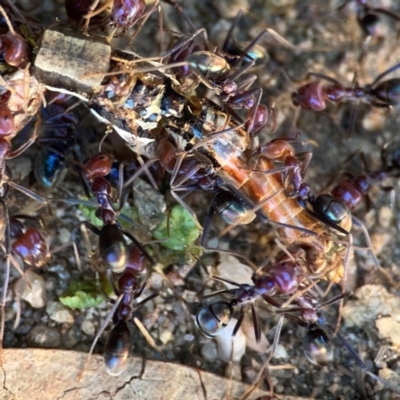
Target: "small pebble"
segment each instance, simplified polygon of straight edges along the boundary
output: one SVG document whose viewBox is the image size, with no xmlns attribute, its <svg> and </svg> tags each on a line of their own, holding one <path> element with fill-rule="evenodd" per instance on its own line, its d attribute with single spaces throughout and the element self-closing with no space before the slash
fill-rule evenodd
<svg viewBox="0 0 400 400">
<path fill-rule="evenodd" d="M 201 354 L 204 359 L 210 362 L 212 362 L 216 360 L 218 356 L 217 348 L 216 344 L 212 341 L 209 341 L 202 346 L 201 350 Z"/>
<path fill-rule="evenodd" d="M 160 290 L 162 287 L 163 279 L 161 275 L 155 272 L 153 272 L 150 277 L 150 280 L 149 278 L 151 288 L 155 290 Z"/>
<path fill-rule="evenodd" d="M 58 232 L 58 237 L 59 239 L 63 244 L 66 243 L 71 240 L 71 233 L 68 229 L 64 228 L 60 228 Z"/>
<path fill-rule="evenodd" d="M 231 19 L 236 17 L 239 11 L 245 12 L 250 9 L 248 8 L 250 7 L 249 0 L 230 0 L 229 5 L 229 7 L 226 7 L 226 3 L 222 2 L 218 2 L 218 1 L 213 4 L 220 14 L 222 16 L 225 18 Z"/>
<path fill-rule="evenodd" d="M 65 307 L 60 303 L 55 301 L 49 301 L 46 307 L 46 311 L 52 320 L 60 324 L 63 323 L 67 323 L 71 324 L 74 322 L 74 318 L 72 312 Z"/>
<path fill-rule="evenodd" d="M 74 348 L 79 341 L 81 336 L 81 333 L 78 327 L 74 326 L 62 335 L 62 340 L 63 346 L 64 346 L 69 349 L 70 349 Z"/>
<path fill-rule="evenodd" d="M 160 334 L 160 340 L 164 345 L 170 341 L 172 340 L 173 336 L 173 332 L 169 330 L 163 330 Z"/>
<path fill-rule="evenodd" d="M 393 236 L 388 232 L 376 233 L 378 232 L 371 234 L 371 239 L 372 245 L 375 255 L 379 255 L 386 246 L 388 244 L 392 241 Z"/>
<path fill-rule="evenodd" d="M 377 328 L 379 332 L 380 337 L 389 339 L 392 343 L 392 344 L 398 348 L 400 348 L 400 314 L 396 314 L 395 317 L 387 317 L 379 318 L 375 323 Z"/>
<path fill-rule="evenodd" d="M 288 354 L 285 347 L 282 344 L 278 344 L 276 347 L 274 356 L 275 358 L 286 359 L 288 358 Z"/>
<path fill-rule="evenodd" d="M 229 256 L 224 258 L 226 259 L 217 266 L 218 274 L 222 277 L 229 279 L 238 283 L 248 284 L 252 285 L 253 283 L 251 279 L 253 271 L 250 267 L 246 265 L 241 263 L 235 256 Z M 235 286 L 225 283 L 224 284 L 230 289 L 235 287 Z"/>
<path fill-rule="evenodd" d="M 241 327 L 232 341 L 232 332 L 236 325 L 237 320 L 233 317 L 227 326 L 216 339 L 218 347 L 218 355 L 220 360 L 227 362 L 231 361 L 231 356 L 232 342 L 234 346 L 232 361 L 239 361 L 245 352 L 246 344 L 246 338 Z"/>
<path fill-rule="evenodd" d="M 86 320 L 82 322 L 82 331 L 88 336 L 94 336 L 95 332 L 95 327 L 92 321 Z"/>
<path fill-rule="evenodd" d="M 358 299 L 348 301 L 343 309 L 343 317 L 347 326 L 356 326 L 361 327 L 366 324 L 375 321 L 378 315 L 393 316 L 399 316 L 400 304 L 400 298 L 387 292 L 386 288 L 380 285 L 365 285 L 354 292 L 354 296 Z"/>
<path fill-rule="evenodd" d="M 27 336 L 27 341 L 29 345 L 33 347 L 52 348 L 56 348 L 60 346 L 60 334 L 58 330 L 54 328 L 50 328 L 43 325 L 36 325 L 32 329 Z"/>
<path fill-rule="evenodd" d="M 383 227 L 387 228 L 391 226 L 392 221 L 393 217 L 393 210 L 392 208 L 387 206 L 383 206 L 379 211 L 379 215 L 378 216 L 380 225 Z"/>
<path fill-rule="evenodd" d="M 43 278 L 39 275 L 33 272 L 28 270 L 25 274 L 25 278 L 21 277 L 16 283 L 14 287 L 15 293 L 19 295 L 21 299 L 27 302 L 34 308 L 39 308 L 43 307 L 46 303 L 46 291 L 45 282 Z M 29 281 L 31 286 L 30 288 L 27 281 Z"/>
<path fill-rule="evenodd" d="M 138 209 L 139 221 L 150 230 L 154 229 L 160 221 L 160 217 L 166 209 L 166 205 L 164 195 L 154 189 L 150 184 L 139 178 L 137 178 L 133 184 L 134 201 L 135 205 Z"/>
</svg>

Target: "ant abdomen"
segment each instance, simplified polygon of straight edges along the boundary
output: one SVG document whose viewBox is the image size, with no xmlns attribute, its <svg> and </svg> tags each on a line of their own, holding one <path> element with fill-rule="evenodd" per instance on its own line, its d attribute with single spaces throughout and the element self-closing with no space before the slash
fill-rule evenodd
<svg viewBox="0 0 400 400">
<path fill-rule="evenodd" d="M 247 206 L 241 201 L 228 193 L 224 192 L 219 192 L 214 201 L 214 206 L 217 212 L 223 219 L 226 223 L 230 225 L 239 223 L 242 224 L 247 224 L 253 221 L 255 217 L 255 213 L 251 212 Z"/>
<path fill-rule="evenodd" d="M 374 97 L 386 104 L 392 105 L 392 106 L 400 104 L 400 78 L 395 78 L 380 82 L 373 90 L 372 88 L 372 93 Z"/>
<path fill-rule="evenodd" d="M 223 58 L 213 53 L 206 51 L 200 51 L 190 54 L 186 59 L 186 61 L 192 69 L 210 78 L 217 78 L 229 72 L 230 67 L 227 61 Z"/>
<path fill-rule="evenodd" d="M 223 301 L 220 301 L 209 305 L 200 310 L 196 317 L 195 323 L 200 332 L 205 336 L 209 338 L 212 338 L 219 335 L 223 329 L 225 329 L 232 317 L 233 311 L 231 304 Z"/>
<path fill-rule="evenodd" d="M 0 51 L 4 51 L 4 58 L 7 64 L 19 68 L 24 68 L 28 61 L 29 50 L 25 40 L 19 35 L 9 32 L 0 38 Z"/>
<path fill-rule="evenodd" d="M 322 194 L 317 197 L 313 203 L 314 211 L 318 214 L 323 216 L 332 223 L 337 225 L 347 231 L 350 231 L 352 225 L 352 221 L 351 214 L 348 208 L 344 202 L 340 199 L 338 199 L 333 196 L 329 194 Z"/>
<path fill-rule="evenodd" d="M 117 376 L 124 372 L 126 368 L 130 350 L 131 334 L 128 326 L 125 322 L 121 322 L 114 326 L 112 330 L 104 350 L 103 356 L 106 368 L 107 373 L 113 376 Z"/>
<path fill-rule="evenodd" d="M 303 341 L 304 352 L 308 360 L 315 365 L 319 365 L 323 366 L 329 364 L 333 359 L 333 351 L 330 339 L 327 333 L 321 328 L 316 324 L 311 324 L 308 329 L 308 331 Z"/>
</svg>

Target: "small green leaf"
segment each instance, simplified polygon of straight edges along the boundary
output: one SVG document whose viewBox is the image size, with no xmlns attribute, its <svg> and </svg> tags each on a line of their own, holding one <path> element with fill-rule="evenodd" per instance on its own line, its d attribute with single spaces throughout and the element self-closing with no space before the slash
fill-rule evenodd
<svg viewBox="0 0 400 400">
<path fill-rule="evenodd" d="M 93 282 L 73 282 L 70 287 L 65 294 L 59 298 L 60 302 L 64 305 L 72 309 L 80 309 L 80 310 L 92 307 L 95 307 L 102 303 L 105 299 L 105 294 L 101 292 L 100 288 Z"/>
<path fill-rule="evenodd" d="M 190 247 L 198 237 L 200 232 L 191 215 L 185 208 L 179 205 L 173 207 L 169 216 L 165 216 L 163 220 L 157 226 L 153 233 L 154 237 L 159 240 L 164 240 L 159 244 L 162 246 L 173 250 L 182 251 Z"/>
</svg>

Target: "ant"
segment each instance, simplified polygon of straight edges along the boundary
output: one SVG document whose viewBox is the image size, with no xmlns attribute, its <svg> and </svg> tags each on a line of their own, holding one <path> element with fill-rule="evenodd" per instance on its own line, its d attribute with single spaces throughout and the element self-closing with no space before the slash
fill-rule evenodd
<svg viewBox="0 0 400 400">
<path fill-rule="evenodd" d="M 272 109 L 264 105 L 260 107 L 263 91 L 261 87 L 249 89 L 252 84 L 256 80 L 256 76 L 252 75 L 238 83 L 236 80 L 249 70 L 255 64 L 254 59 L 235 71 L 231 73 L 231 64 L 237 63 L 238 56 L 232 56 L 222 51 L 217 49 L 213 52 L 205 50 L 194 44 L 195 37 L 202 36 L 206 44 L 208 43 L 207 34 L 204 29 L 200 29 L 187 38 L 180 41 L 167 52 L 162 58 L 170 56 L 170 63 L 169 67 L 181 67 L 177 74 L 180 79 L 187 78 L 193 73 L 202 84 L 222 98 L 223 106 L 237 121 L 242 122 L 241 118 L 233 109 L 246 109 L 250 110 L 246 123 L 246 132 L 253 135 L 263 127 L 267 125 L 272 115 L 273 116 L 275 125 L 275 114 Z M 258 128 L 253 128 L 256 123 Z"/>
<path fill-rule="evenodd" d="M 0 6 L 0 11 L 4 18 L 8 28 L 8 32 L 0 35 L 0 55 L 9 66 L 18 68 L 19 69 L 24 69 L 30 61 L 30 50 L 26 40 L 19 34 L 15 30 L 11 23 L 7 14 L 4 8 Z"/>
<path fill-rule="evenodd" d="M 130 39 L 131 40 L 135 37 L 149 17 L 154 12 L 158 6 L 158 1 L 155 2 L 149 11 L 145 12 L 146 4 L 145 0 L 109 0 L 99 6 L 100 0 L 82 0 L 78 1 L 72 0 L 65 0 L 65 7 L 69 18 L 80 23 L 83 19 L 86 19 L 83 29 L 85 31 L 88 29 L 91 19 L 98 16 L 100 13 L 100 17 L 94 20 L 94 26 L 101 26 L 103 31 L 111 29 L 110 37 L 117 37 L 122 36 L 137 23 L 140 23 L 135 33 Z M 110 11 L 105 13 L 101 18 L 101 14 L 112 4 Z"/>
<path fill-rule="evenodd" d="M 397 15 L 383 8 L 377 7 L 373 7 L 368 5 L 366 0 L 355 0 L 356 6 L 357 17 L 357 21 L 364 34 L 368 37 L 375 36 L 377 33 L 377 26 L 379 23 L 379 16 L 376 14 L 382 14 L 387 16 L 397 21 L 400 21 L 400 16 Z M 337 8 L 338 11 L 341 10 L 350 3 L 351 0 L 347 0 Z"/>
<path fill-rule="evenodd" d="M 5 254 L 6 258 L 5 269 L 5 274 L 3 290 L 3 296 L 1 302 L 1 314 L 0 337 L 0 349 L 2 349 L 3 335 L 4 337 L 5 308 L 8 284 L 10 272 L 10 263 L 12 251 L 11 238 L 12 237 L 9 214 L 5 201 L 9 186 L 42 204 L 47 204 L 47 200 L 28 189 L 12 181 L 6 166 L 6 161 L 20 155 L 30 147 L 35 141 L 38 135 L 38 128 L 41 122 L 40 114 L 38 115 L 33 134 L 31 138 L 17 149 L 12 152 L 10 137 L 12 132 L 6 127 L 10 124 L 8 120 L 0 120 L 0 132 L 7 132 L 0 136 L 0 196 L 1 212 L 0 227 L 1 241 L 4 241 Z M 33 241 L 40 246 L 42 241 L 40 236 L 36 236 Z M 26 242 L 27 249 L 30 245 Z M 34 250 L 30 247 L 29 251 Z"/>
<path fill-rule="evenodd" d="M 307 288 L 301 290 L 299 282 L 300 273 L 296 270 L 298 266 L 285 255 L 277 264 L 270 269 L 263 269 L 261 274 L 253 274 L 252 279 L 255 285 L 242 284 L 217 276 L 212 276 L 213 279 L 236 286 L 238 289 L 224 289 L 205 296 L 203 298 L 212 297 L 221 294 L 229 294 L 234 297 L 230 302 L 220 301 L 207 305 L 199 311 L 196 317 L 196 325 L 202 335 L 211 338 L 219 335 L 227 326 L 232 317 L 234 306 L 240 305 L 240 315 L 232 334 L 232 338 L 236 335 L 244 318 L 244 307 L 250 302 L 256 338 L 259 342 L 261 335 L 257 315 L 253 302 L 259 297 L 277 308 L 276 313 L 280 314 L 273 343 L 269 355 L 252 388 L 257 387 L 262 377 L 262 373 L 274 355 L 279 340 L 282 327 L 285 318 L 307 329 L 303 342 L 303 351 L 308 360 L 313 364 L 323 366 L 333 361 L 333 350 L 332 343 L 326 328 L 336 335 L 359 366 L 370 376 L 395 392 L 400 394 L 400 389 L 368 370 L 365 364 L 355 350 L 345 338 L 340 331 L 335 331 L 334 327 L 327 323 L 321 311 L 325 307 L 342 300 L 350 294 L 344 293 L 329 300 L 322 304 L 317 302 L 315 298 Z M 289 301 L 294 300 L 299 308 L 285 308 L 269 295 L 295 293 Z M 300 317 L 292 314 L 300 311 Z M 247 398 L 245 394 L 242 398 Z"/>
<path fill-rule="evenodd" d="M 61 93 L 51 92 L 46 97 L 48 104 L 41 112 L 46 117 L 41 126 L 46 130 L 51 129 L 52 135 L 43 134 L 38 138 L 38 142 L 45 145 L 38 155 L 35 159 L 34 171 L 37 182 L 46 189 L 54 187 L 64 177 L 66 169 L 66 160 L 71 152 L 75 140 L 74 131 L 79 119 L 70 111 L 80 103 L 79 101 L 71 106 L 67 105 L 72 96 Z"/>
<path fill-rule="evenodd" d="M 110 182 L 104 178 L 110 173 L 112 167 L 113 157 L 111 154 L 103 153 L 99 153 L 89 159 L 84 166 L 82 171 L 82 175 L 85 181 L 90 184 L 91 191 L 97 200 L 99 207 L 95 215 L 103 221 L 103 227 L 99 229 L 87 221 L 82 224 L 94 233 L 99 236 L 99 247 L 101 258 L 106 265 L 109 271 L 116 273 L 122 273 L 125 269 L 128 258 L 128 247 L 124 237 L 128 238 L 140 248 L 147 259 L 153 264 L 153 260 L 134 237 L 128 232 L 122 229 L 117 220 L 119 213 L 126 198 L 126 194 L 123 194 L 122 170 L 124 165 L 121 164 L 120 172 L 119 191 L 120 206 L 118 210 L 114 209 L 112 194 L 112 188 Z"/>
<path fill-rule="evenodd" d="M 255 337 L 258 343 L 262 335 L 254 305 L 254 301 L 261 297 L 267 302 L 277 307 L 277 303 L 271 296 L 278 295 L 287 295 L 292 294 L 297 290 L 304 286 L 305 267 L 304 263 L 306 252 L 298 247 L 295 251 L 282 255 L 274 265 L 270 267 L 264 267 L 252 276 L 253 285 L 245 284 L 239 284 L 223 277 L 212 275 L 211 278 L 217 281 L 230 284 L 237 287 L 237 289 L 224 289 L 202 297 L 202 299 L 216 296 L 222 294 L 228 294 L 234 297 L 229 303 L 223 302 L 214 303 L 202 309 L 196 316 L 196 324 L 199 330 L 207 337 L 213 337 L 219 335 L 227 325 L 233 314 L 233 307 L 240 304 L 240 316 L 233 330 L 233 337 L 237 333 L 244 319 L 244 309 L 250 302 L 254 327 Z"/>
<path fill-rule="evenodd" d="M 113 319 L 113 327 L 104 349 L 103 356 L 107 372 L 111 375 L 117 376 L 124 372 L 127 366 L 127 360 L 129 356 L 132 339 L 131 332 L 128 325 L 134 310 L 136 310 L 145 303 L 159 295 L 159 293 L 154 293 L 136 304 L 134 308 L 131 306 L 132 301 L 140 297 L 144 290 L 148 279 L 149 272 L 146 266 L 146 260 L 147 256 L 142 252 L 142 248 L 133 243 L 129 247 L 124 271 L 119 274 L 112 273 L 110 279 L 114 292 L 118 297 L 118 299 L 101 327 L 97 333 L 90 350 L 85 364 L 77 377 L 77 381 L 79 381 L 88 365 L 95 346 L 108 324 L 111 318 Z"/>
<path fill-rule="evenodd" d="M 399 63 L 378 75 L 371 84 L 368 84 L 363 87 L 356 83 L 355 87 L 345 87 L 340 82 L 335 79 L 325 75 L 317 73 L 309 73 L 309 75 L 328 81 L 332 85 L 324 86 L 318 81 L 311 82 L 298 88 L 291 96 L 294 105 L 306 110 L 322 111 L 327 108 L 327 101 L 338 104 L 345 100 L 354 101 L 363 100 L 369 103 L 374 107 L 387 108 L 400 104 L 400 78 L 394 78 L 380 82 L 385 76 L 393 72 L 399 68 L 400 64 Z"/>
</svg>

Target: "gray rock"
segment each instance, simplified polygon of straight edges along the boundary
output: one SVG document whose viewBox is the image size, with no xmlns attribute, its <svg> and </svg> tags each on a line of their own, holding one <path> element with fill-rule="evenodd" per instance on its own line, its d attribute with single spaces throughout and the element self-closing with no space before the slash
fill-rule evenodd
<svg viewBox="0 0 400 400">
<path fill-rule="evenodd" d="M 29 345 L 33 347 L 50 348 L 56 348 L 60 346 L 60 334 L 58 330 L 54 328 L 50 328 L 43 325 L 36 325 L 32 329 L 27 336 L 27 341 Z"/>
<path fill-rule="evenodd" d="M 166 210 L 166 206 L 165 202 L 164 197 L 159 191 L 157 191 L 150 185 L 138 177 L 133 184 L 134 199 L 135 205 L 138 209 L 139 218 L 142 224 L 147 227 L 151 230 L 156 227 L 160 220 L 160 215 Z"/>
<path fill-rule="evenodd" d="M 218 355 L 216 344 L 212 341 L 209 341 L 202 346 L 201 350 L 201 354 L 204 359 L 210 362 L 214 362 L 217 359 Z"/>
<path fill-rule="evenodd" d="M 74 322 L 74 318 L 72 312 L 66 308 L 60 303 L 55 301 L 49 301 L 46 307 L 46 311 L 52 320 L 58 323 L 67 323 L 71 324 Z"/>
</svg>

